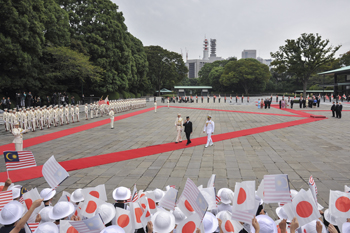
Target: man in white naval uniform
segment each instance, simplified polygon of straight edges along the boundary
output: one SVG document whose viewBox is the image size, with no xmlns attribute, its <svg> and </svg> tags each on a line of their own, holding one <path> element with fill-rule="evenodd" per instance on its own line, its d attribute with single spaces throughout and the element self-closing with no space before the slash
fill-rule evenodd
<svg viewBox="0 0 350 233">
<path fill-rule="evenodd" d="M 211 135 L 214 134 L 215 125 L 214 121 L 211 120 L 211 116 L 209 114 L 208 117 L 204 127 L 203 133 L 207 133 L 207 143 L 205 147 L 206 148 L 213 145 L 213 141 L 212 140 Z"/>
<path fill-rule="evenodd" d="M 109 112 L 109 115 L 111 122 L 110 121 L 111 129 L 115 128 L 114 127 L 114 112 L 112 108 Z"/>
<path fill-rule="evenodd" d="M 18 151 L 23 151 L 23 136 L 22 134 L 27 132 L 30 130 L 24 130 L 21 128 L 19 128 L 19 124 L 20 123 L 16 122 L 14 124 L 14 130 L 13 128 L 12 133 L 15 137 L 13 141 L 13 142 L 15 145 L 15 150 Z"/>
</svg>

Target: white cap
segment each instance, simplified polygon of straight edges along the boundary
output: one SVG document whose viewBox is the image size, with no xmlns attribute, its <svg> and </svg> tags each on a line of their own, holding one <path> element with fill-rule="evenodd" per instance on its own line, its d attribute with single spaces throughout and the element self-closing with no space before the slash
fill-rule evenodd
<svg viewBox="0 0 350 233">
<path fill-rule="evenodd" d="M 74 206 L 72 203 L 65 201 L 61 201 L 56 204 L 49 213 L 49 218 L 56 220 L 62 219 L 68 216 L 74 212 L 75 210 Z"/>
<path fill-rule="evenodd" d="M 183 220 L 186 219 L 186 215 L 179 209 L 181 208 L 175 207 L 174 212 L 173 210 L 173 214 L 175 218 L 175 223 L 178 224 Z"/>
<path fill-rule="evenodd" d="M 158 211 L 152 216 L 152 220 L 151 220 L 153 224 L 154 232 L 161 233 L 168 233 L 172 231 L 174 229 L 175 225 L 175 219 L 174 215 L 169 212 L 165 211 Z"/>
<path fill-rule="evenodd" d="M 260 232 L 263 233 L 277 233 L 277 227 L 273 219 L 266 215 L 257 215 L 256 218 L 260 226 Z M 251 228 L 251 232 L 254 233 L 255 233 L 255 229 L 253 228 Z"/>
<path fill-rule="evenodd" d="M 155 189 L 153 192 L 155 196 L 155 202 L 161 202 L 159 201 L 163 198 L 164 194 L 164 191 L 159 189 Z"/>
<path fill-rule="evenodd" d="M 17 201 L 11 201 L 3 207 L 2 211 L 0 213 L 0 224 L 5 225 L 9 225 L 14 223 L 19 220 L 22 216 L 24 209 L 23 205 Z"/>
<path fill-rule="evenodd" d="M 226 188 L 222 188 L 218 191 L 218 195 L 220 198 L 222 203 L 226 204 L 230 204 L 231 203 L 233 199 L 234 193 L 231 189 Z"/>
<path fill-rule="evenodd" d="M 49 212 L 52 211 L 53 207 L 52 206 L 48 206 L 46 207 L 42 209 L 41 209 L 39 213 L 41 217 L 41 222 L 39 223 L 51 222 L 55 221 L 54 220 L 50 218 L 49 217 Z"/>
<path fill-rule="evenodd" d="M 12 188 L 12 191 L 13 199 L 19 198 L 20 196 L 21 188 Z"/>
<path fill-rule="evenodd" d="M 39 224 L 38 228 L 36 229 L 34 233 L 44 232 L 47 233 L 59 233 L 59 231 L 57 225 L 51 222 L 47 222 Z"/>
<path fill-rule="evenodd" d="M 203 224 L 205 233 L 211 233 L 215 231 L 218 227 L 218 221 L 216 217 L 211 213 L 207 211 L 203 219 Z"/>
<path fill-rule="evenodd" d="M 113 204 L 109 203 L 105 203 L 101 205 L 97 208 L 95 215 L 100 214 L 101 218 L 104 223 L 105 224 L 109 223 L 114 218 L 116 214 L 116 210 Z"/>
<path fill-rule="evenodd" d="M 56 192 L 57 191 L 50 188 L 46 188 L 44 189 L 40 192 L 40 196 L 43 200 L 44 198 L 44 201 L 48 201 L 54 197 L 56 193 Z"/>
<path fill-rule="evenodd" d="M 115 225 L 110 226 L 108 227 L 103 229 L 100 233 L 125 233 L 124 229 L 119 226 Z"/>
<path fill-rule="evenodd" d="M 119 187 L 114 190 L 112 195 L 113 195 L 114 200 L 128 200 L 131 196 L 131 191 L 127 188 L 122 186 L 120 187 Z"/>
<path fill-rule="evenodd" d="M 82 190 L 83 189 L 77 189 L 72 193 L 70 201 L 75 203 L 80 202 L 84 200 L 84 196 Z"/>
<path fill-rule="evenodd" d="M 342 229 L 342 233 L 350 233 L 350 222 L 345 222 L 344 224 L 343 222 Z"/>
</svg>

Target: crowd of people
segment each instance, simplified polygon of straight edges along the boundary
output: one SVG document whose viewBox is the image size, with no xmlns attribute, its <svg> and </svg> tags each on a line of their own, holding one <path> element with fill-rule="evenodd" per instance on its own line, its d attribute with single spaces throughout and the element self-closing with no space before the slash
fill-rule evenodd
<svg viewBox="0 0 350 233">
<path fill-rule="evenodd" d="M 133 191 L 126 187 L 121 186 L 114 189 L 112 196 L 115 203 L 107 203 L 105 185 L 100 185 L 95 188 L 76 189 L 73 193 L 63 192 L 56 205 L 52 201 L 57 192 L 50 188 L 45 188 L 38 192 L 36 188 L 29 191 L 41 195 L 39 199 L 33 200 L 33 195 L 25 195 L 28 191 L 25 187 L 12 184 L 11 180 L 7 179 L 0 188 L 1 192 L 12 190 L 12 201 L 5 204 L 0 213 L 0 224 L 4 225 L 0 229 L 0 233 L 11 232 L 25 232 L 23 228 L 27 228 L 36 223 L 36 232 L 52 233 L 65 232 L 80 232 L 68 229 L 75 224 L 71 222 L 90 220 L 96 215 L 100 217 L 104 226 L 98 231 L 90 232 L 113 233 L 181 233 L 201 233 L 227 232 L 256 233 L 293 233 L 297 232 L 308 233 L 327 233 L 350 232 L 350 218 L 338 219 L 331 215 L 328 209 L 323 212 L 323 207 L 318 204 L 319 213 L 321 217 L 300 226 L 297 217 L 291 218 L 284 208 L 282 203 L 275 209 L 278 220 L 273 220 L 264 209 L 264 197 L 259 196 L 259 188 L 255 195 L 255 203 L 251 221 L 243 222 L 237 219 L 233 205 L 235 201 L 235 194 L 230 188 L 221 188 L 216 194 L 214 181 L 210 179 L 206 189 L 201 185 L 197 188 L 208 205 L 202 219 L 200 219 L 201 214 L 195 211 L 186 197 L 182 195 L 176 199 L 169 198 L 169 193 L 178 193 L 175 186 L 166 186 L 163 190 L 159 188 L 147 191 L 137 190 L 135 185 Z M 301 197 L 298 191 L 291 189 L 290 194 L 292 199 Z M 95 220 L 88 224 L 98 225 Z M 96 203 L 87 207 L 90 202 Z"/>
</svg>

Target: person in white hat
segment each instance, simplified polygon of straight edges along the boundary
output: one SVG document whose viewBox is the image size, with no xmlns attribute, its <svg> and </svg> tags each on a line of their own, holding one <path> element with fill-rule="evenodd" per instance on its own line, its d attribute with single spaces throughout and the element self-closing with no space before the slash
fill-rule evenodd
<svg viewBox="0 0 350 233">
<path fill-rule="evenodd" d="M 55 224 L 58 225 L 60 224 L 60 220 L 66 220 L 75 210 L 74 205 L 70 202 L 64 201 L 60 201 L 51 209 L 48 215 L 50 219 L 54 219 L 55 220 Z M 78 220 L 77 218 L 76 220 Z"/>
<path fill-rule="evenodd" d="M 218 220 L 212 213 L 208 212 L 207 211 L 203 219 L 203 225 L 205 233 L 212 233 L 217 229 L 219 225 L 218 224 Z"/>
<path fill-rule="evenodd" d="M 100 233 L 125 233 L 124 229 L 119 226 L 115 225 L 111 225 L 113 226 L 109 226 L 102 230 Z"/>
<path fill-rule="evenodd" d="M 47 233 L 59 233 L 59 230 L 55 224 L 51 222 L 47 222 L 39 224 L 38 228 L 36 229 L 34 233 L 44 232 Z"/>
<path fill-rule="evenodd" d="M 88 105 L 86 102 L 84 109 L 86 120 L 88 120 L 88 112 L 89 110 Z"/>
<path fill-rule="evenodd" d="M 24 210 L 24 208 L 22 204 L 16 201 L 12 201 L 5 205 L 0 213 L 0 222 L 3 226 L 0 228 L 0 232 L 23 233 L 25 233 L 25 230 L 23 228 L 35 209 L 41 205 L 42 199 L 37 199 L 39 200 L 34 201 L 29 209 L 26 214 L 22 217 Z"/>
<path fill-rule="evenodd" d="M 49 219 L 49 215 L 48 217 L 50 211 L 52 211 L 53 206 L 48 206 L 48 207 L 41 209 L 39 213 L 37 214 L 35 222 L 40 222 L 41 225 L 41 223 L 50 222 L 54 222 L 54 220 L 50 218 Z"/>
<path fill-rule="evenodd" d="M 131 193 L 130 189 L 126 188 L 127 187 L 120 186 L 114 190 L 112 194 L 113 195 L 113 199 L 117 202 L 115 204 L 114 202 L 114 207 L 123 208 L 121 209 L 129 210 L 129 206 L 126 203 L 127 200 L 131 197 Z"/>
<path fill-rule="evenodd" d="M 94 104 L 92 103 L 90 103 L 90 118 L 93 119 L 94 118 L 93 113 L 94 115 Z"/>
<path fill-rule="evenodd" d="M 207 120 L 204 127 L 203 133 L 207 133 L 207 142 L 205 148 L 209 147 L 207 146 L 212 146 L 213 144 L 213 142 L 211 136 L 213 133 L 214 135 L 215 125 L 214 121 L 211 120 L 211 116 L 209 115 L 208 115 Z"/>
<path fill-rule="evenodd" d="M 75 113 L 77 120 L 78 123 L 80 119 L 79 114 L 79 104 L 77 104 L 75 109 Z"/>
<path fill-rule="evenodd" d="M 259 232 L 262 233 L 276 233 L 278 232 L 277 227 L 273 219 L 266 215 L 259 215 L 255 218 L 258 223 L 259 227 Z M 257 231 L 257 230 L 254 226 L 251 230 L 252 233 L 258 232 Z"/>
<path fill-rule="evenodd" d="M 179 112 L 175 121 L 175 126 L 177 131 L 177 135 L 175 143 L 182 142 L 182 137 L 181 135 L 183 127 L 183 118 L 182 118 L 180 113 Z"/>
<path fill-rule="evenodd" d="M 169 212 L 165 211 L 157 211 L 152 217 L 153 231 L 159 233 L 168 233 L 172 231 L 174 229 L 175 225 L 175 219 L 174 215 Z"/>
<path fill-rule="evenodd" d="M 51 201 L 55 195 L 56 194 L 56 190 L 52 190 L 51 188 L 47 188 L 43 189 L 40 193 L 40 195 L 43 200 L 45 207 L 46 207 L 51 205 Z"/>
<path fill-rule="evenodd" d="M 21 128 L 19 128 L 19 123 L 17 122 L 14 123 L 14 129 L 13 127 L 12 133 L 14 136 L 15 137 L 13 141 L 12 141 L 15 145 L 15 150 L 18 151 L 23 151 L 23 133 L 25 133 L 29 131 L 30 130 L 24 130 Z"/>
<path fill-rule="evenodd" d="M 116 214 L 116 210 L 112 203 L 105 203 L 101 205 L 97 208 L 95 215 L 100 214 L 101 217 L 103 222 L 105 225 L 107 227 L 112 225 L 112 221 L 114 218 Z"/>
<path fill-rule="evenodd" d="M 225 188 L 221 188 L 218 192 L 218 196 L 219 196 L 221 200 L 221 204 L 219 205 L 218 206 L 218 212 L 224 211 L 228 211 L 228 212 L 232 213 L 232 208 L 231 204 L 233 199 L 234 193 L 231 189 Z"/>
<path fill-rule="evenodd" d="M 112 130 L 114 127 L 114 110 L 111 108 L 109 112 L 110 122 L 111 120 L 110 124 Z"/>
</svg>

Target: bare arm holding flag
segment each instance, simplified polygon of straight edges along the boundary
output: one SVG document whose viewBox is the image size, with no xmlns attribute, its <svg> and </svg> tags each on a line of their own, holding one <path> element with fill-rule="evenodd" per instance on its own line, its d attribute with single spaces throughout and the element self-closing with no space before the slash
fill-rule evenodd
<svg viewBox="0 0 350 233">
<path fill-rule="evenodd" d="M 21 228 L 22 230 L 24 226 L 28 220 L 35 209 L 40 206 L 43 200 L 44 199 L 36 199 L 38 200 L 34 201 L 27 213 L 19 220 L 15 226 L 10 232 L 11 233 L 16 233 L 20 232 Z"/>
</svg>

